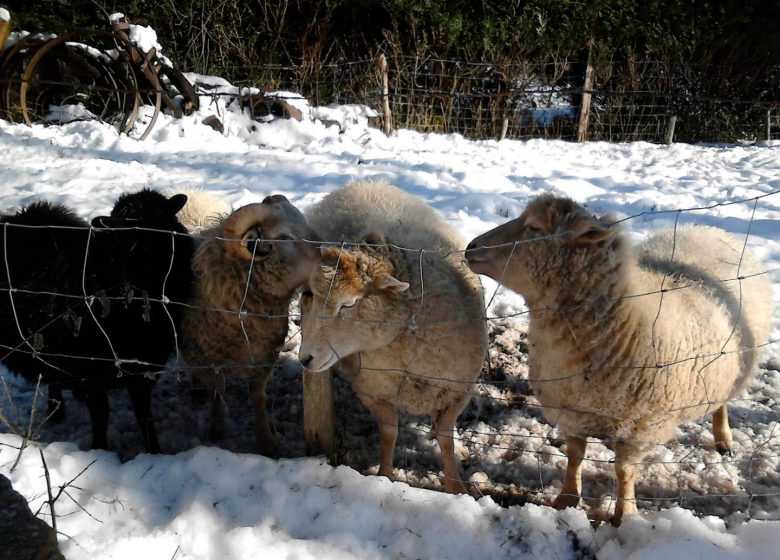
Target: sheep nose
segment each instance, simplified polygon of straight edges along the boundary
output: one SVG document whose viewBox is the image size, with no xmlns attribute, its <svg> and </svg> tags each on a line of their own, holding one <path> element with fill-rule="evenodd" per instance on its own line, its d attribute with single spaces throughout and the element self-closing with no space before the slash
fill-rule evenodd
<svg viewBox="0 0 780 560">
<path fill-rule="evenodd" d="M 303 356 L 299 357 L 299 359 L 304 368 L 308 367 L 311 363 L 313 360 L 313 356 L 311 355 L 306 355 L 308 356 Z"/>
</svg>

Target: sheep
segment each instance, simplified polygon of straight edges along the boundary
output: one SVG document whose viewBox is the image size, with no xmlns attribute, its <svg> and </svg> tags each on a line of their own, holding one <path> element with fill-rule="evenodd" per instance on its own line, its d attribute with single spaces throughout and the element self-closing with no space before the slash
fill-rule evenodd
<svg viewBox="0 0 780 560">
<path fill-rule="evenodd" d="M 12 216 L 2 217 L 3 233 L 2 259 L 6 269 L 0 277 L 0 287 L 7 295 L 0 307 L 0 343 L 5 351 L 1 359 L 9 369 L 32 381 L 40 377 L 53 388 L 51 396 L 61 399 L 61 388 L 69 389 L 86 401 L 92 425 L 92 448 L 107 449 L 108 403 L 107 390 L 120 387 L 127 388 L 146 450 L 155 453 L 161 451 L 151 416 L 151 395 L 157 372 L 164 367 L 175 346 L 181 311 L 177 304 L 188 300 L 192 277 L 190 266 L 192 242 L 175 216 L 187 200 L 182 194 L 169 198 L 146 188 L 136 193 L 120 195 L 109 216 L 96 217 L 90 225 L 65 206 L 44 201 L 33 203 Z"/>
<path fill-rule="evenodd" d="M 578 505 L 581 492 L 581 466 L 588 436 L 602 439 L 614 448 L 618 494 L 612 522 L 619 525 L 623 515 L 636 513 L 635 483 L 637 466 L 652 446 L 671 440 L 678 425 L 714 411 L 713 428 L 717 450 L 727 454 L 733 445 L 725 402 L 748 385 L 758 360 L 758 347 L 767 340 L 773 315 L 770 283 L 760 262 L 749 252 L 743 252 L 743 243 L 718 228 L 703 226 L 680 227 L 655 233 L 639 248 L 631 248 L 619 225 L 598 219 L 567 198 L 544 194 L 530 202 L 521 216 L 472 240 L 465 255 L 473 271 L 490 277 L 523 296 L 530 310 L 529 339 L 529 380 L 547 418 L 566 438 L 567 467 L 562 490 L 552 505 L 558 509 Z"/>
<path fill-rule="evenodd" d="M 357 395 L 376 419 L 380 434 L 380 475 L 393 479 L 393 455 L 398 429 L 398 412 L 430 415 L 443 458 L 445 491 L 465 494 L 454 452 L 454 433 L 457 417 L 470 400 L 487 350 L 487 337 L 482 288 L 478 277 L 467 268 L 460 250 L 464 244 L 436 212 L 419 199 L 387 183 L 354 182 L 331 193 L 307 212 L 307 221 L 326 240 L 362 243 L 340 247 L 328 246 L 321 249 L 321 263 L 312 271 L 308 288 L 301 296 L 301 316 L 302 341 L 298 352 L 302 365 L 312 371 L 323 371 L 341 361 L 341 372 L 347 375 Z"/>
<path fill-rule="evenodd" d="M 254 406 L 256 450 L 265 455 L 273 455 L 275 446 L 266 411 L 266 384 L 287 336 L 289 305 L 299 286 L 307 280 L 316 249 L 314 245 L 303 240 L 318 240 L 317 235 L 307 224 L 302 214 L 282 195 L 268 196 L 262 203 L 250 204 L 236 210 L 215 227 L 202 233 L 203 238 L 194 255 L 192 265 L 195 276 L 192 304 L 185 314 L 182 331 L 182 352 L 184 360 L 193 371 L 195 379 L 212 388 L 214 396 L 209 417 L 208 437 L 213 440 L 221 438 L 225 428 L 225 376 L 249 380 L 250 392 Z"/>
<path fill-rule="evenodd" d="M 177 194 L 184 194 L 187 198 L 187 202 L 177 215 L 179 221 L 191 234 L 198 234 L 217 225 L 222 218 L 231 212 L 231 207 L 223 200 L 199 188 L 185 188 L 181 189 L 167 189 L 164 193 L 170 196 Z"/>
</svg>

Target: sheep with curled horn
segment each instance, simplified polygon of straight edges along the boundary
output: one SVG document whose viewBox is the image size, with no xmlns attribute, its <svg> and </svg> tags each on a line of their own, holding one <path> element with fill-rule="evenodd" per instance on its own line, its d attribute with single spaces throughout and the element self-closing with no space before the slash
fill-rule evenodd
<svg viewBox="0 0 780 560">
<path fill-rule="evenodd" d="M 562 489 L 553 505 L 558 508 L 578 505 L 581 492 L 581 468 L 588 436 L 602 439 L 615 450 L 615 469 L 618 486 L 613 522 L 619 524 L 623 515 L 636 512 L 635 482 L 639 464 L 652 447 L 672 439 L 677 425 L 712 413 L 716 449 L 723 453 L 731 452 L 732 436 L 728 421 L 727 401 L 748 386 L 757 364 L 760 348 L 767 340 L 773 316 L 772 288 L 764 267 L 751 252 L 743 250 L 745 242 L 716 227 L 690 226 L 658 231 L 638 247 L 631 247 L 618 225 L 597 219 L 574 201 L 546 193 L 530 202 L 521 216 L 472 240 L 465 255 L 473 271 L 487 275 L 523 296 L 530 310 L 529 339 L 529 380 L 547 419 L 566 436 L 567 469 Z"/>
<path fill-rule="evenodd" d="M 40 375 L 50 388 L 50 405 L 57 399 L 59 415 L 64 414 L 63 388 L 85 399 L 92 423 L 92 448 L 108 448 L 109 407 L 107 393 L 112 388 L 127 388 L 147 452 L 160 452 L 151 412 L 152 388 L 175 347 L 182 303 L 190 297 L 192 242 L 175 216 L 187 200 L 182 194 L 169 197 L 148 189 L 120 196 L 109 215 L 93 219 L 91 226 L 62 205 L 39 201 L 1 220 L 3 227 L 2 261 L 7 263 L 6 272 L 0 275 L 0 288 L 5 292 L 0 307 L 0 342 L 3 348 L 2 362 L 11 370 L 34 382 Z"/>
<path fill-rule="evenodd" d="M 183 321 L 182 349 L 185 362 L 198 380 L 212 390 L 213 398 L 209 418 L 208 437 L 217 440 L 224 435 L 226 416 L 224 396 L 226 376 L 248 380 L 250 395 L 254 406 L 256 447 L 261 454 L 272 455 L 276 449 L 266 410 L 266 385 L 288 333 L 288 309 L 298 287 L 307 281 L 317 247 L 306 241 L 319 239 L 299 211 L 283 195 L 273 195 L 258 203 L 250 204 L 236 210 L 216 226 L 203 232 L 192 262 L 195 278 L 193 299 Z"/>
</svg>

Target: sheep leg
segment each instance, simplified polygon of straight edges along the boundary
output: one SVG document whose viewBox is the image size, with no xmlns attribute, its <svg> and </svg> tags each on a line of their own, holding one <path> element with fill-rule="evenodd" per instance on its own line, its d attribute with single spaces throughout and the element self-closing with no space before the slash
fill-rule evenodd
<svg viewBox="0 0 780 560">
<path fill-rule="evenodd" d="M 272 456 L 275 451 L 275 446 L 274 437 L 269 424 L 266 407 L 266 386 L 272 370 L 266 370 L 250 378 L 250 393 L 251 399 L 254 404 L 255 420 L 255 428 L 256 446 L 258 453 L 267 456 Z"/>
<path fill-rule="evenodd" d="M 109 407 L 107 393 L 104 391 L 99 390 L 87 392 L 85 396 L 85 403 L 88 409 L 91 422 L 92 432 L 92 440 L 91 449 L 108 449 L 107 436 L 107 432 L 109 416 Z"/>
<path fill-rule="evenodd" d="M 433 426 L 437 440 L 439 444 L 443 463 L 445 480 L 444 481 L 445 491 L 452 493 L 467 493 L 466 488 L 461 478 L 459 465 L 455 455 L 454 435 L 456 419 L 468 401 L 462 401 L 451 406 L 443 411 L 433 419 Z"/>
<path fill-rule="evenodd" d="M 732 446 L 733 439 L 731 430 L 729 425 L 727 405 L 725 403 L 713 413 L 713 433 L 715 441 L 715 445 L 718 452 L 722 455 L 733 455 Z"/>
<path fill-rule="evenodd" d="M 378 424 L 380 435 L 380 466 L 378 474 L 393 479 L 393 461 L 394 449 L 398 432 L 398 415 L 395 409 L 392 405 L 368 398 L 363 398 L 363 402 L 368 407 Z"/>
<path fill-rule="evenodd" d="M 219 372 L 214 372 L 214 374 L 202 378 L 212 390 L 212 403 L 210 408 L 207 437 L 211 441 L 219 440 L 224 436 L 226 421 L 226 404 L 224 399 L 225 387 L 225 377 L 223 373 Z"/>
<path fill-rule="evenodd" d="M 629 515 L 635 514 L 637 510 L 635 494 L 636 464 L 643 458 L 636 448 L 626 443 L 621 442 L 616 444 L 615 449 L 615 470 L 618 486 L 618 490 L 617 501 L 614 513 L 611 520 L 613 525 L 620 526 L 624 514 Z"/>
<path fill-rule="evenodd" d="M 564 509 L 567 507 L 575 507 L 579 504 L 582 487 L 581 477 L 582 465 L 587 445 L 586 439 L 578 436 L 567 436 L 566 441 L 567 465 L 563 486 L 560 493 L 553 502 L 553 507 L 557 509 Z"/>
<path fill-rule="evenodd" d="M 136 420 L 139 426 L 146 451 L 155 454 L 159 454 L 161 450 L 157 437 L 152 417 L 151 407 L 152 392 L 155 382 L 146 378 L 134 383 L 128 387 L 128 391 L 135 414 Z"/>
</svg>

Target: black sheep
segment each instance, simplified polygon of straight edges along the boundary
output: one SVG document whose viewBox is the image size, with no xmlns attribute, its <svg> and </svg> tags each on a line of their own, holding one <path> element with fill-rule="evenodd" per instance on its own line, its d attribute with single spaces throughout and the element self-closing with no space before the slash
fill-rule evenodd
<svg viewBox="0 0 780 560">
<path fill-rule="evenodd" d="M 176 344 L 181 314 L 180 304 L 189 300 L 192 279 L 191 264 L 194 243 L 175 216 L 186 202 L 184 194 L 168 197 L 148 189 L 120 196 L 109 216 L 94 218 L 91 227 L 63 205 L 35 202 L 15 215 L 0 218 L 3 239 L 0 255 L 5 270 L 0 271 L 0 359 L 8 368 L 34 382 L 40 374 L 50 388 L 49 399 L 61 399 L 61 388 L 70 389 L 87 403 L 92 425 L 92 448 L 107 448 L 108 390 L 120 387 L 127 388 L 147 451 L 156 453 L 160 450 L 151 416 L 151 393 L 158 373 L 162 371 Z"/>
</svg>

